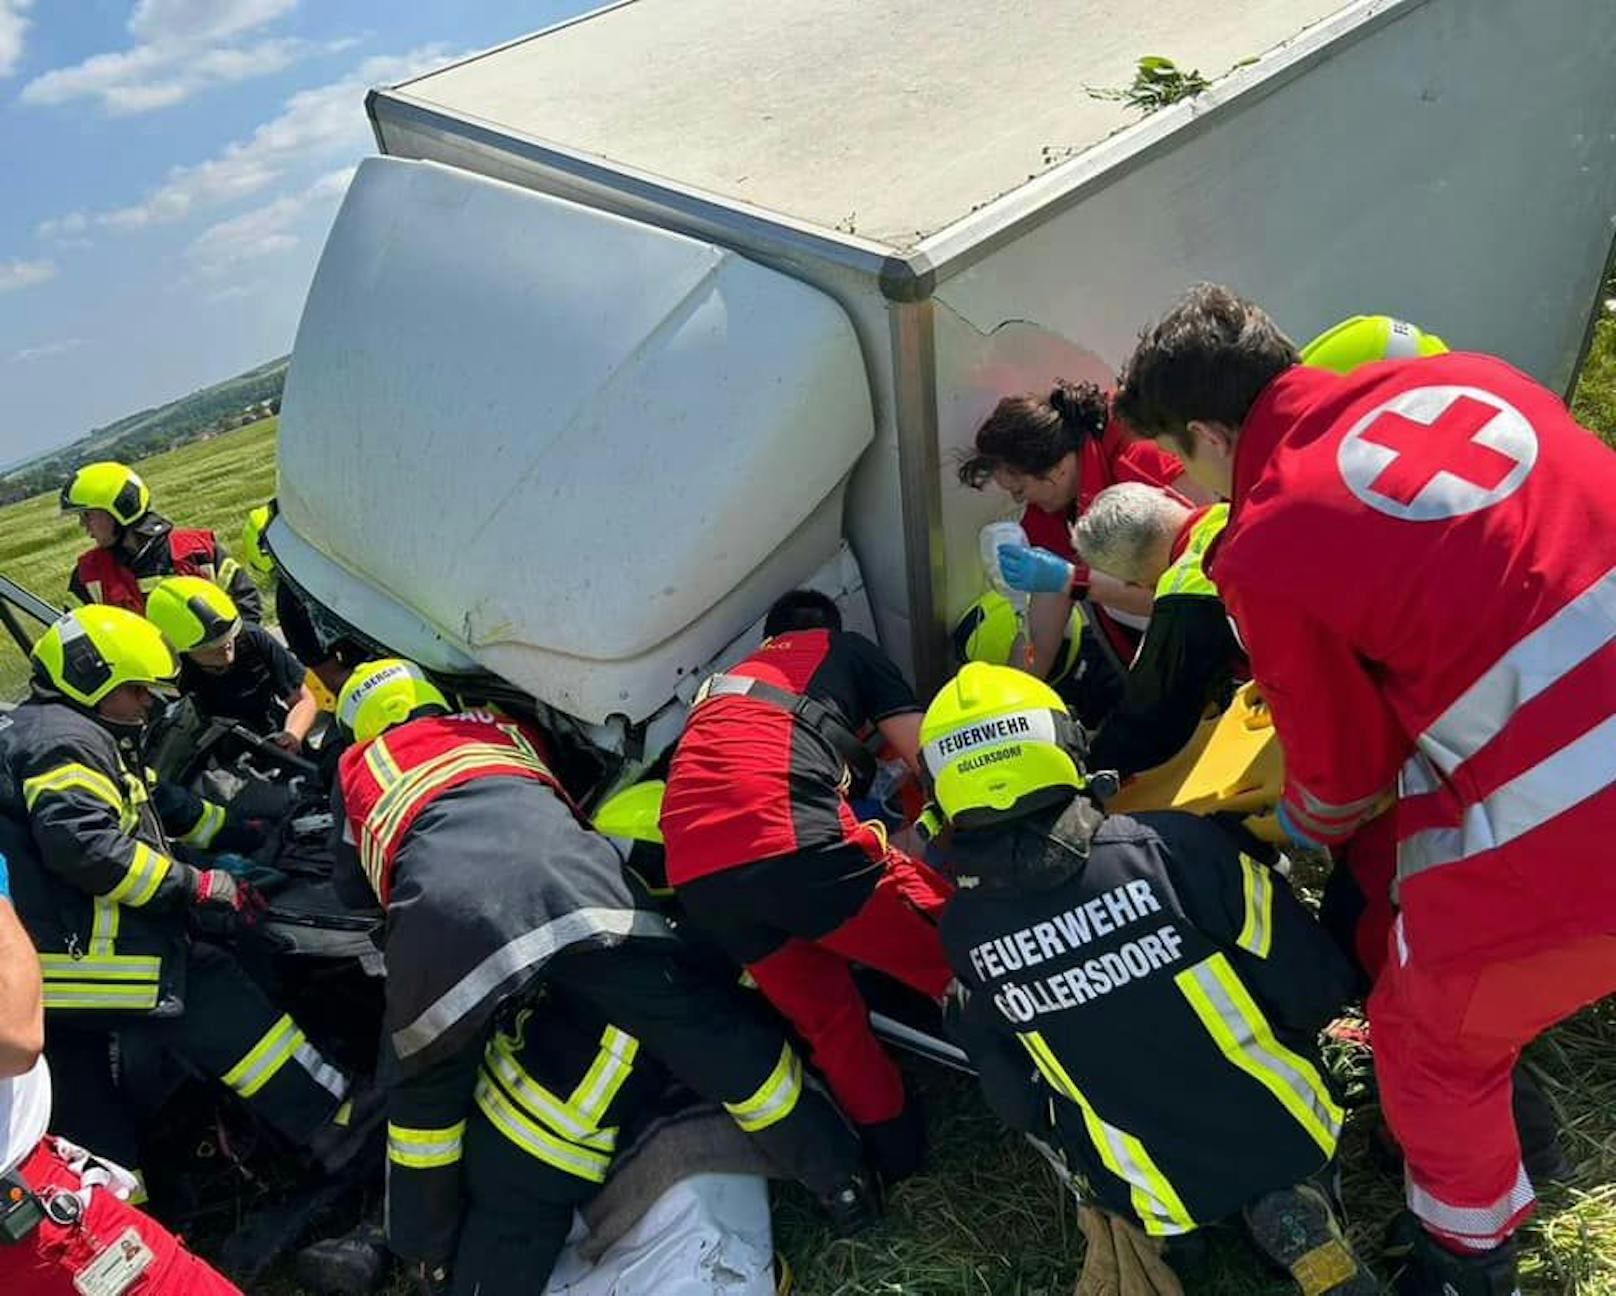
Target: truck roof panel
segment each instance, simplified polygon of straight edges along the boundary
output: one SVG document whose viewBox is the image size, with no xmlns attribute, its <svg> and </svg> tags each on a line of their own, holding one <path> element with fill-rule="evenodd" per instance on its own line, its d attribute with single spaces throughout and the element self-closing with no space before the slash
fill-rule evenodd
<svg viewBox="0 0 1616 1296">
<path fill-rule="evenodd" d="M 903 250 L 1139 119 L 1138 110 L 1088 91 L 1127 86 L 1142 55 L 1163 55 L 1214 80 L 1244 59 L 1263 54 L 1348 4 L 1345 0 L 850 0 L 630 0 L 463 61 L 400 86 L 404 96 L 457 118 L 473 119 L 493 130 L 558 146 L 829 229 Z"/>
</svg>

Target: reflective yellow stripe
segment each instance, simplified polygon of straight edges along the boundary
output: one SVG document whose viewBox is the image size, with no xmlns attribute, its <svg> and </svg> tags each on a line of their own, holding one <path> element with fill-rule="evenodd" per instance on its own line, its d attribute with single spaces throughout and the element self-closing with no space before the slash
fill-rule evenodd
<svg viewBox="0 0 1616 1296">
<path fill-rule="evenodd" d="M 244 1099 L 251 1098 L 264 1088 L 306 1042 L 306 1036 L 289 1015 L 283 1014 L 238 1063 L 221 1077 L 221 1081 Z"/>
<path fill-rule="evenodd" d="M 210 845 L 226 822 L 226 811 L 214 802 L 204 800 L 198 819 L 180 839 L 183 843 L 205 847 Z"/>
<path fill-rule="evenodd" d="M 1137 1138 L 1101 1119 L 1085 1095 L 1080 1091 L 1038 1031 L 1018 1035 L 1050 1087 L 1079 1107 L 1090 1139 L 1106 1168 L 1129 1186 L 1132 1205 L 1146 1232 L 1153 1235 L 1174 1235 L 1192 1230 L 1197 1226 L 1174 1189 Z"/>
<path fill-rule="evenodd" d="M 1244 903 L 1244 921 L 1236 940 L 1238 945 L 1261 958 L 1267 958 L 1270 951 L 1272 936 L 1273 881 L 1269 869 L 1242 853 L 1240 857 Z"/>
<path fill-rule="evenodd" d="M 1179 988 L 1229 1061 L 1266 1087 L 1329 1156 L 1334 1154 L 1344 1116 L 1314 1065 L 1277 1041 L 1267 1020 L 1221 952 L 1174 976 Z"/>
<path fill-rule="evenodd" d="M 171 860 L 138 841 L 134 845 L 133 855 L 122 880 L 101 898 L 105 901 L 137 907 L 149 902 L 171 869 Z"/>
<path fill-rule="evenodd" d="M 126 805 L 113 780 L 103 773 L 80 763 L 68 763 L 24 781 L 23 788 L 25 807 L 31 812 L 38 798 L 48 792 L 62 792 L 74 789 L 85 791 L 107 803 L 114 812 L 122 816 Z"/>
<path fill-rule="evenodd" d="M 802 1091 L 802 1063 L 788 1042 L 783 1048 L 776 1066 L 760 1087 L 748 1098 L 738 1103 L 724 1103 L 725 1107 L 742 1130 L 750 1133 L 765 1129 L 790 1115 L 796 1106 Z"/>
<path fill-rule="evenodd" d="M 411 1169 L 431 1169 L 452 1165 L 461 1160 L 466 1121 L 462 1120 L 450 1126 L 439 1128 L 417 1128 L 388 1123 L 388 1160 L 394 1164 Z"/>
<path fill-rule="evenodd" d="M 525 1115 L 490 1080 L 485 1073 L 478 1078 L 475 1094 L 477 1105 L 496 1130 L 524 1152 L 563 1171 L 592 1182 L 603 1182 L 610 1164 L 610 1156 L 562 1139 Z"/>
<path fill-rule="evenodd" d="M 608 1024 L 603 1033 L 598 1053 L 589 1070 L 568 1099 L 568 1106 L 593 1127 L 597 1127 L 632 1070 L 639 1046 L 634 1037 Z"/>
<path fill-rule="evenodd" d="M 1205 556 L 1212 543 L 1227 525 L 1229 512 L 1227 503 L 1210 507 L 1195 524 L 1184 550 L 1158 580 L 1155 593 L 1157 598 L 1175 595 L 1218 597 L 1218 589 L 1205 570 Z"/>
<path fill-rule="evenodd" d="M 42 974 L 46 980 L 131 982 L 144 981 L 155 983 L 160 979 L 162 959 L 158 956 L 138 955 L 118 955 L 108 958 L 76 958 L 69 954 L 45 953 L 39 955 Z"/>
<path fill-rule="evenodd" d="M 92 899 L 92 926 L 88 954 L 91 959 L 111 958 L 116 955 L 115 945 L 121 922 L 120 905 L 105 896 L 99 896 Z"/>
<path fill-rule="evenodd" d="M 616 1149 L 616 1129 L 602 1129 L 601 1121 L 614 1096 L 632 1067 L 625 1065 L 619 1078 L 612 1082 L 609 1074 L 605 1077 L 611 1088 L 610 1095 L 590 1109 L 584 1108 L 577 1099 L 587 1093 L 586 1086 L 607 1053 L 598 1054 L 589 1074 L 570 1099 L 564 1099 L 547 1088 L 523 1068 L 515 1055 L 520 1043 L 504 1035 L 496 1035 L 485 1052 L 484 1070 L 511 1101 L 531 1118 L 570 1140 L 606 1153 Z M 638 1043 L 624 1036 L 636 1049 Z"/>
<path fill-rule="evenodd" d="M 213 579 L 215 584 L 228 592 L 229 586 L 234 576 L 240 569 L 239 563 L 233 557 L 225 557 L 219 565 L 216 574 Z"/>
<path fill-rule="evenodd" d="M 47 979 L 43 983 L 44 1008 L 55 1010 L 148 1011 L 156 1007 L 159 993 L 157 982 L 144 982 L 123 984 L 94 981 L 85 982 Z"/>
<path fill-rule="evenodd" d="M 365 757 L 373 775 L 384 790 L 389 787 L 402 776 L 386 745 L 385 736 L 378 736 L 366 749 Z"/>
</svg>

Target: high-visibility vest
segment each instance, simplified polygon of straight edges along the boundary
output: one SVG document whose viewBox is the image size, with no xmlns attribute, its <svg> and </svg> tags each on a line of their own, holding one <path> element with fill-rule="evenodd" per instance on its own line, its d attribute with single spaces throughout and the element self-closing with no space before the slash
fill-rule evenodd
<svg viewBox="0 0 1616 1296">
<path fill-rule="evenodd" d="M 434 798 L 477 777 L 501 776 L 529 779 L 547 786 L 571 806 L 565 790 L 546 764 L 537 735 L 511 719 L 473 710 L 450 716 L 422 717 L 395 728 L 344 753 L 340 766 L 341 791 L 362 866 L 382 905 L 389 901 L 395 855 L 416 819 Z"/>
<path fill-rule="evenodd" d="M 1218 597 L 1217 587 L 1206 571 L 1205 561 L 1208 550 L 1227 525 L 1229 517 L 1228 503 L 1219 503 L 1205 509 L 1191 520 L 1183 546 L 1156 584 L 1155 597 L 1181 596 Z"/>
<path fill-rule="evenodd" d="M 77 561 L 77 575 L 91 602 L 120 607 L 144 615 L 147 592 L 160 581 L 172 575 L 196 576 L 227 587 L 230 573 L 216 571 L 216 541 L 211 530 L 173 529 L 164 537 L 169 548 L 172 570 L 154 570 L 146 576 L 138 576 L 113 550 L 97 548 L 82 554 Z"/>
</svg>

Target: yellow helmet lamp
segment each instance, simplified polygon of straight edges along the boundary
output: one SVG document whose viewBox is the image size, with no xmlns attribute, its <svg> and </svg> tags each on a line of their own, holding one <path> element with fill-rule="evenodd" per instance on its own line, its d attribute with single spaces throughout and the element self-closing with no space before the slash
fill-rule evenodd
<svg viewBox="0 0 1616 1296">
<path fill-rule="evenodd" d="M 933 799 L 951 824 L 967 829 L 1012 819 L 1062 801 L 1086 785 L 1077 757 L 1082 745 L 1081 732 L 1058 694 L 1043 681 L 1007 666 L 972 661 L 944 686 L 924 714 L 920 734 L 922 765 L 932 787 Z"/>
<path fill-rule="evenodd" d="M 271 575 L 275 569 L 274 560 L 264 544 L 264 534 L 276 513 L 273 501 L 252 509 L 247 516 L 243 526 L 242 539 L 242 552 L 244 560 L 251 570 L 266 576 Z"/>
<path fill-rule="evenodd" d="M 1392 359 L 1423 357 L 1448 353 L 1450 349 L 1441 338 L 1405 321 L 1384 315 L 1364 316 L 1360 315 L 1344 320 L 1313 339 L 1301 350 L 1301 362 L 1309 367 L 1321 368 L 1345 375 L 1365 364 Z"/>
<path fill-rule="evenodd" d="M 63 511 L 105 510 L 122 526 L 129 526 L 146 514 L 150 507 L 150 491 L 142 479 L 125 465 L 109 460 L 86 465 L 78 469 L 61 491 L 60 504 Z"/>
<path fill-rule="evenodd" d="M 183 653 L 222 645 L 239 633 L 242 622 L 238 609 L 228 594 L 209 581 L 199 577 L 177 576 L 161 580 L 148 595 L 146 616 L 160 631 L 175 652 Z"/>
<path fill-rule="evenodd" d="M 423 707 L 437 707 L 446 712 L 453 710 L 446 696 L 414 662 L 389 657 L 360 664 L 344 683 L 337 700 L 337 720 L 359 742 L 369 741 L 389 729 L 408 720 Z"/>
<path fill-rule="evenodd" d="M 592 818 L 593 827 L 605 836 L 660 845 L 665 844 L 659 821 L 666 788 L 664 780 L 648 780 L 630 786 L 611 795 L 598 807 Z"/>
<path fill-rule="evenodd" d="M 93 707 L 124 684 L 138 684 L 162 693 L 172 692 L 178 669 L 176 659 L 155 624 L 132 612 L 111 605 L 91 605 L 68 612 L 51 625 L 34 645 L 30 654 L 36 679 L 43 685 L 82 706 Z"/>
</svg>

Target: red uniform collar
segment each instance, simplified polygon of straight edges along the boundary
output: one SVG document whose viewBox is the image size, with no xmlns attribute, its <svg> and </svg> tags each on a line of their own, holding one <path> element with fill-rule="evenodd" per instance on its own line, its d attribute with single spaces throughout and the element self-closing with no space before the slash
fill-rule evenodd
<svg viewBox="0 0 1616 1296">
<path fill-rule="evenodd" d="M 1195 526 L 1215 505 L 1199 506 L 1193 510 L 1173 539 L 1169 556 L 1169 564 L 1178 560 L 1189 545 Z"/>
</svg>

